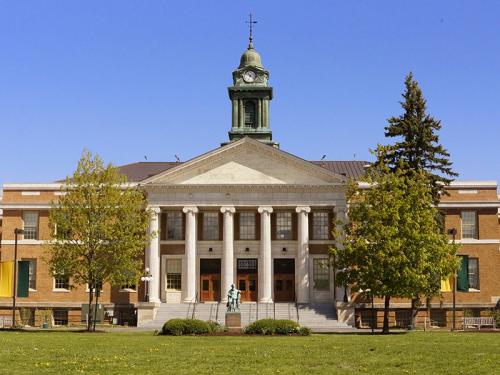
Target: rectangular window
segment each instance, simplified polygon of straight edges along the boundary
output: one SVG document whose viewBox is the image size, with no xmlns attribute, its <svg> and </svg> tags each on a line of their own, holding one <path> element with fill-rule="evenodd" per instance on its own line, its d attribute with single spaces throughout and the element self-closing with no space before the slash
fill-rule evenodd
<svg viewBox="0 0 500 375">
<path fill-rule="evenodd" d="M 203 240 L 219 240 L 219 212 L 204 212 L 202 216 L 203 218 Z"/>
<path fill-rule="evenodd" d="M 256 220 L 254 212 L 241 212 L 239 217 L 240 225 L 240 240 L 256 240 Z"/>
<path fill-rule="evenodd" d="M 330 227 L 329 218 L 329 213 L 320 211 L 318 212 L 312 212 L 312 240 L 329 240 L 329 231 Z"/>
<path fill-rule="evenodd" d="M 27 259 L 29 262 L 29 289 L 32 290 L 36 290 L 36 269 L 37 263 L 36 259 Z"/>
<path fill-rule="evenodd" d="M 167 226 L 167 240 L 183 240 L 183 212 L 176 212 L 170 211 L 172 212 L 167 212 Z"/>
<path fill-rule="evenodd" d="M 181 291 L 182 267 L 182 259 L 168 259 L 166 263 L 166 277 L 167 289 Z"/>
<path fill-rule="evenodd" d="M 292 212 L 276 212 L 276 239 L 281 240 L 292 240 Z"/>
<path fill-rule="evenodd" d="M 24 239 L 30 239 L 37 240 L 38 238 L 38 212 L 30 211 L 25 211 L 27 212 L 23 212 L 24 230 Z"/>
<path fill-rule="evenodd" d="M 446 318 L 446 312 L 445 310 L 437 309 L 431 309 L 430 318 L 430 322 L 431 326 L 438 327 L 446 327 L 447 323 Z"/>
<path fill-rule="evenodd" d="M 396 310 L 395 314 L 396 326 L 397 327 L 407 329 L 411 322 L 411 310 L 405 310 L 407 309 L 403 310 Z"/>
<path fill-rule="evenodd" d="M 68 310 L 59 310 L 57 309 L 53 311 L 54 323 L 56 325 L 68 325 Z"/>
<path fill-rule="evenodd" d="M 319 291 L 328 291 L 330 288 L 330 275 L 329 268 L 328 259 L 313 259 L 313 286 L 314 290 Z"/>
<path fill-rule="evenodd" d="M 477 216 L 477 211 L 461 211 L 461 217 L 462 239 L 478 239 Z"/>
<path fill-rule="evenodd" d="M 479 259 L 477 258 L 473 258 L 469 257 L 468 260 L 468 270 L 469 288 L 478 290 L 480 289 L 479 282 Z"/>
<path fill-rule="evenodd" d="M 56 275 L 54 279 L 54 288 L 57 290 L 69 290 L 69 277 L 68 277 L 64 275 Z"/>
</svg>

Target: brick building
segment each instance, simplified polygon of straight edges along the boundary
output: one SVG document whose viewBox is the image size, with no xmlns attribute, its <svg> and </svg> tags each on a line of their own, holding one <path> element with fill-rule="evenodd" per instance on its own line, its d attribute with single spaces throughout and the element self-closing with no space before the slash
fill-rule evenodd
<svg viewBox="0 0 500 375">
<path fill-rule="evenodd" d="M 335 271 L 329 264 L 328 248 L 332 243 L 331 233 L 333 216 L 344 219 L 347 211 L 345 193 L 348 178 L 360 179 L 368 163 L 361 161 L 307 161 L 281 150 L 273 139 L 270 127 L 269 105 L 274 93 L 268 83 L 269 73 L 263 68 L 260 57 L 251 43 L 242 56 L 239 67 L 233 72 L 233 85 L 229 89 L 232 111 L 232 124 L 228 140 L 219 147 L 184 163 L 171 162 L 137 163 L 121 166 L 120 171 L 127 176 L 129 183 L 144 189 L 153 212 L 150 228 L 160 233 L 145 250 L 144 261 L 152 279 L 148 286 L 149 302 L 145 301 L 145 284 L 139 281 L 134 285 L 115 286 L 103 285 L 101 296 L 103 319 L 110 322 L 158 326 L 168 317 L 190 315 L 220 320 L 219 303 L 224 303 L 226 291 L 233 282 L 242 292 L 242 312 L 248 315 L 247 320 L 278 315 L 326 326 L 370 325 L 370 304 L 334 282 Z M 48 310 L 57 324 L 78 323 L 86 318 L 81 306 L 88 301 L 88 290 L 83 286 L 70 288 L 71 280 L 51 276 L 44 260 L 44 244 L 51 239 L 48 223 L 49 205 L 60 196 L 60 183 L 11 184 L 3 184 L 0 254 L 1 261 L 13 260 L 14 228 L 25 229 L 19 241 L 18 259 L 30 261 L 29 297 L 18 299 L 18 304 L 29 317 L 32 324 L 38 325 Z M 478 315 L 495 306 L 500 298 L 500 231 L 498 211 L 500 206 L 496 182 L 485 181 L 453 182 L 439 206 L 446 216 L 446 228 L 457 228 L 456 242 L 463 244 L 459 254 L 466 255 L 467 281 L 457 293 L 458 316 L 465 310 Z M 449 325 L 452 293 L 444 291 L 433 300 L 430 319 L 434 325 Z M 409 301 L 395 301 L 391 305 L 391 324 L 405 326 L 409 317 Z M 0 315 L 9 315 L 11 298 L 0 298 Z M 375 307 L 380 311 L 383 306 L 375 300 Z M 425 317 L 424 307 L 419 316 Z"/>
</svg>

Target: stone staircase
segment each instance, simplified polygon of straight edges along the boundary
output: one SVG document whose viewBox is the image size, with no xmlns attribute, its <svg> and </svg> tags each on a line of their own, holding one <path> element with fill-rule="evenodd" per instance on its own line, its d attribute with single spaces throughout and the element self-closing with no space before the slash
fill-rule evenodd
<svg viewBox="0 0 500 375">
<path fill-rule="evenodd" d="M 302 326 L 309 327 L 315 332 L 328 332 L 337 331 L 345 329 L 353 329 L 349 325 L 338 322 L 336 311 L 332 304 L 308 304 L 282 303 L 244 303 L 240 304 L 240 310 L 243 327 L 257 320 L 268 318 L 285 319 L 296 321 Z M 194 318 L 206 321 L 217 321 L 223 325 L 225 317 L 226 308 L 224 303 L 187 303 L 169 304 L 163 303 L 158 309 L 154 320 L 140 326 L 144 328 L 160 329 L 165 322 L 173 318 Z"/>
</svg>

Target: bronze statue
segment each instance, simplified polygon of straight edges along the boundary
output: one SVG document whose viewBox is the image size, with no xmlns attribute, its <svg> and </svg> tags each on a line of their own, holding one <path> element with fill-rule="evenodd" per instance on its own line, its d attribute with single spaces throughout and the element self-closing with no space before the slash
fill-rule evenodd
<svg viewBox="0 0 500 375">
<path fill-rule="evenodd" d="M 234 284 L 232 284 L 227 296 L 228 299 L 227 304 L 227 311 L 230 312 L 235 312 L 239 311 L 240 297 L 241 294 L 239 290 L 235 288 Z"/>
</svg>

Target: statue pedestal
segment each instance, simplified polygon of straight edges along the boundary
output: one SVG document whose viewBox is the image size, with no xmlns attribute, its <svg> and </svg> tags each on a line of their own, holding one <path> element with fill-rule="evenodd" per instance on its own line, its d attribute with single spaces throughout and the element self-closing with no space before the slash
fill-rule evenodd
<svg viewBox="0 0 500 375">
<path fill-rule="evenodd" d="M 225 319 L 225 326 L 229 332 L 237 332 L 241 331 L 241 313 L 239 312 L 226 312 Z"/>
</svg>

